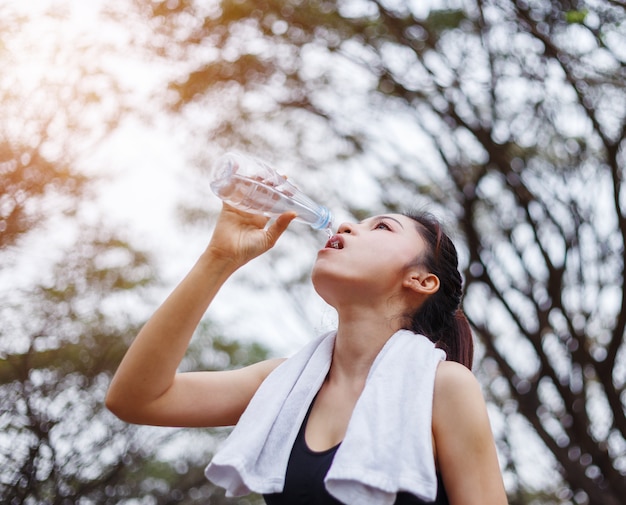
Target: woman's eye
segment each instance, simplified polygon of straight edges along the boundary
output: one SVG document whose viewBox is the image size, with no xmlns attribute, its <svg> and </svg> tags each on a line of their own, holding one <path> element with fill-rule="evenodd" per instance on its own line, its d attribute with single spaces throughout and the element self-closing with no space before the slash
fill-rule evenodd
<svg viewBox="0 0 626 505">
<path fill-rule="evenodd" d="M 390 226 L 385 223 L 386 222 L 381 221 L 375 225 L 375 229 L 382 229 L 389 230 L 391 229 Z"/>
</svg>

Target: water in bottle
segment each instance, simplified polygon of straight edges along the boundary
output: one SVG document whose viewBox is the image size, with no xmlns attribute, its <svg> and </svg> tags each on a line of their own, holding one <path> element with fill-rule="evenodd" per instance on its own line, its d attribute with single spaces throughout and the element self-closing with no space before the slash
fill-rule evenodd
<svg viewBox="0 0 626 505">
<path fill-rule="evenodd" d="M 295 220 L 309 224 L 313 229 L 324 230 L 331 234 L 332 217 L 329 209 L 314 202 L 288 181 L 286 177 L 278 173 L 263 161 L 244 154 L 231 152 L 226 154 L 219 158 L 214 169 L 210 186 L 214 193 L 224 201 L 240 210 L 253 213 L 262 214 L 269 217 L 275 217 L 287 211 L 295 211 L 297 215 Z"/>
</svg>

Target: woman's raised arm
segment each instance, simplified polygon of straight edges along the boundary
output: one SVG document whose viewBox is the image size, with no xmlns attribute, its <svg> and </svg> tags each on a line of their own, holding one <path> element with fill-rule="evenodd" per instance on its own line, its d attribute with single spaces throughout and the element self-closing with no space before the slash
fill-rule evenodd
<svg viewBox="0 0 626 505">
<path fill-rule="evenodd" d="M 188 274 L 142 328 L 123 359 L 111 383 L 106 400 L 107 407 L 120 418 L 131 423 L 176 426 L 214 426 L 234 424 L 265 377 L 279 364 L 281 360 L 268 360 L 236 371 L 177 373 L 177 369 L 185 353 L 197 325 L 216 294 L 227 278 L 241 266 L 272 247 L 294 217 L 294 213 L 285 213 L 266 229 L 267 218 L 240 212 L 225 203 L 209 245 Z"/>
</svg>

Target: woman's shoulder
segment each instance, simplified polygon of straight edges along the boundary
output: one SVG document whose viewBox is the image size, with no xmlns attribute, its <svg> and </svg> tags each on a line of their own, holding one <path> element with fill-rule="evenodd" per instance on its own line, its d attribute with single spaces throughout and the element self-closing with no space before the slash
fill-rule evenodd
<svg viewBox="0 0 626 505">
<path fill-rule="evenodd" d="M 484 408 L 484 400 L 480 385 L 471 370 L 459 363 L 451 361 L 443 361 L 438 365 L 435 378 L 434 395 L 434 402 L 435 414 L 437 410 L 448 413 L 452 410 L 457 412 L 462 411 L 472 410 L 477 407 L 481 409 Z"/>
<path fill-rule="evenodd" d="M 478 383 L 472 371 L 466 367 L 466 366 L 454 361 L 441 361 L 438 365 L 435 379 L 437 384 L 443 387 L 462 387 L 465 385 L 477 385 Z"/>
<path fill-rule="evenodd" d="M 446 361 L 439 364 L 435 380 L 432 426 L 436 459 L 443 478 L 447 494 L 451 503 L 475 503 L 506 504 L 506 497 L 486 405 L 480 385 L 472 372 L 464 366 L 458 363 Z"/>
</svg>

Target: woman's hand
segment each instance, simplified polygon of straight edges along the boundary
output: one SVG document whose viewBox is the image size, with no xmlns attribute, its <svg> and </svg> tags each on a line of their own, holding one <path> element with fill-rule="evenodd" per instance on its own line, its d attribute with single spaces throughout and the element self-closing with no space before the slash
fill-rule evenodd
<svg viewBox="0 0 626 505">
<path fill-rule="evenodd" d="M 226 259 L 239 267 L 273 247 L 277 240 L 296 216 L 296 212 L 288 212 L 280 215 L 270 226 L 266 226 L 270 218 L 259 215 L 243 212 L 223 202 L 223 206 L 207 250 L 215 258 Z"/>
</svg>

